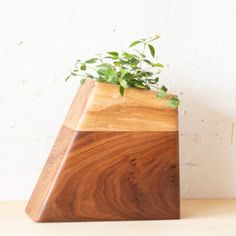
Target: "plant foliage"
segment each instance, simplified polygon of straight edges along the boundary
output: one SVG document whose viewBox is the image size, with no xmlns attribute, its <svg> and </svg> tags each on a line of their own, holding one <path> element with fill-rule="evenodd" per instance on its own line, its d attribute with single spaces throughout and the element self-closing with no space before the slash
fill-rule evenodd
<svg viewBox="0 0 236 236">
<path fill-rule="evenodd" d="M 93 79 L 102 82 L 117 84 L 119 85 L 119 89 L 121 96 L 123 96 L 126 88 L 134 87 L 135 88 L 147 90 L 153 89 L 157 91 L 156 98 L 161 98 L 166 97 L 168 89 L 163 85 L 159 86 L 159 76 L 162 68 L 165 66 L 156 60 L 156 50 L 152 43 L 156 42 L 159 38 L 159 34 L 154 37 L 135 41 L 130 44 L 129 49 L 120 53 L 115 51 L 110 51 L 103 54 L 97 54 L 96 57 L 84 61 L 76 60 L 75 67 L 71 73 L 66 79 L 66 82 L 69 78 L 78 76 L 81 78 L 80 83 L 83 84 L 86 79 Z M 179 99 L 176 97 L 168 95 L 169 99 L 169 106 L 173 107 L 177 107 L 180 103 Z"/>
</svg>

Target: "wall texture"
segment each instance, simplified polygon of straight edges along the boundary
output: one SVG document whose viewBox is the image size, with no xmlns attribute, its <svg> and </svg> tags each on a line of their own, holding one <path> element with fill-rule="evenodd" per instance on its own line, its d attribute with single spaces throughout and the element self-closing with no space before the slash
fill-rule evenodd
<svg viewBox="0 0 236 236">
<path fill-rule="evenodd" d="M 27 199 L 33 188 L 73 97 L 78 85 L 78 80 L 73 80 L 67 83 L 63 82 L 76 59 L 89 57 L 96 53 L 116 48 L 123 49 L 133 40 L 159 33 L 161 37 L 159 44 L 158 55 L 161 62 L 169 65 L 161 77 L 172 91 L 180 95 L 182 102 L 179 113 L 180 123 L 181 190 L 182 198 L 199 198 L 236 197 L 236 35 L 236 2 L 228 0 L 201 1 L 181 0 L 177 1 L 163 0 L 131 0 L 127 1 L 113 0 L 65 0 L 55 1 L 30 0 L 12 1 L 0 1 L 0 124 L 0 200 L 13 199 Z"/>
</svg>

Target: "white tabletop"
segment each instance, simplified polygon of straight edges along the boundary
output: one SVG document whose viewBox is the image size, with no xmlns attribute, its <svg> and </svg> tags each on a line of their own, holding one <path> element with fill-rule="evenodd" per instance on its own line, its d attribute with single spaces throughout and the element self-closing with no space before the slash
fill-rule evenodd
<svg viewBox="0 0 236 236">
<path fill-rule="evenodd" d="M 181 200 L 181 220 L 145 221 L 133 221 L 111 222 L 85 222 L 63 223 L 34 223 L 24 212 L 26 202 L 0 202 L 0 235 L 3 236 L 72 236 L 143 236 L 171 236 L 173 235 L 178 236 L 217 236 L 236 236 L 236 200 Z"/>
</svg>

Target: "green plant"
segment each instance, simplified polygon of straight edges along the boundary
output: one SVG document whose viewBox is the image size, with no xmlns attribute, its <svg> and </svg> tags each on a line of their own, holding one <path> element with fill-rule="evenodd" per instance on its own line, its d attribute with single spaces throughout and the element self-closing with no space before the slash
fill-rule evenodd
<svg viewBox="0 0 236 236">
<path fill-rule="evenodd" d="M 135 88 L 148 90 L 151 89 L 157 90 L 156 98 L 162 98 L 167 96 L 168 89 L 163 85 L 159 87 L 159 75 L 164 65 L 156 61 L 155 62 L 156 51 L 153 43 L 159 39 L 160 35 L 155 35 L 155 37 L 146 39 L 142 39 L 135 41 L 130 44 L 129 49 L 120 53 L 113 51 L 106 52 L 105 54 L 97 54 L 96 56 L 85 61 L 77 60 L 75 64 L 75 67 L 71 73 L 66 79 L 66 82 L 69 78 L 78 76 L 82 78 L 80 81 L 82 85 L 86 79 L 93 79 L 98 81 L 111 83 L 119 85 L 119 90 L 121 95 L 123 97 L 125 89 L 133 87 Z M 178 106 L 180 103 L 179 99 L 175 96 L 168 95 L 169 99 L 168 102 L 169 106 L 174 107 Z M 141 47 L 141 51 L 137 49 Z"/>
</svg>

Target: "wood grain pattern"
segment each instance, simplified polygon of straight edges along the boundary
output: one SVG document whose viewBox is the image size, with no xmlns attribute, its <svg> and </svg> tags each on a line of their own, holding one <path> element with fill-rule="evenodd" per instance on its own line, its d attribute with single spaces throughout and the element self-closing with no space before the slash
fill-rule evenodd
<svg viewBox="0 0 236 236">
<path fill-rule="evenodd" d="M 178 124 L 177 109 L 168 107 L 166 99 L 157 99 L 154 92 L 135 89 L 126 89 L 124 97 L 120 97 L 117 85 L 96 82 L 89 80 L 79 90 L 74 100 L 40 177 L 26 209 L 29 216 L 35 221 L 41 222 L 62 221 L 122 220 L 167 219 L 174 219 L 179 218 L 179 175 L 178 152 Z"/>
<path fill-rule="evenodd" d="M 124 98 L 119 95 L 119 87 L 116 85 L 106 83 L 98 82 L 91 80 L 87 80 L 83 86 L 79 90 L 74 99 L 64 123 L 65 126 L 73 130 L 80 131 L 178 131 L 177 108 L 172 108 L 167 105 L 167 101 L 168 97 L 161 99 L 156 98 L 156 93 L 152 91 L 145 91 L 143 90 L 130 88 L 125 90 Z"/>
<path fill-rule="evenodd" d="M 179 218 L 179 179 L 178 148 L 178 132 L 174 131 L 156 132 L 112 132 L 102 131 L 98 132 L 82 131 L 79 132 L 70 130 L 66 127 L 62 127 L 51 154 L 27 207 L 26 212 L 36 221 L 44 222 L 53 221 L 80 221 L 103 220 L 133 220 L 156 219 L 174 219 Z"/>
<path fill-rule="evenodd" d="M 54 190 L 55 181 L 60 173 L 60 170 L 62 166 L 68 151 L 73 142 L 73 139 L 76 133 L 68 128 L 62 127 L 56 140 L 51 151 L 48 159 L 42 171 L 37 184 L 33 192 L 30 200 L 26 208 L 26 211 L 34 221 L 40 221 L 42 215 L 44 214 L 45 206 L 49 197 Z"/>
</svg>

